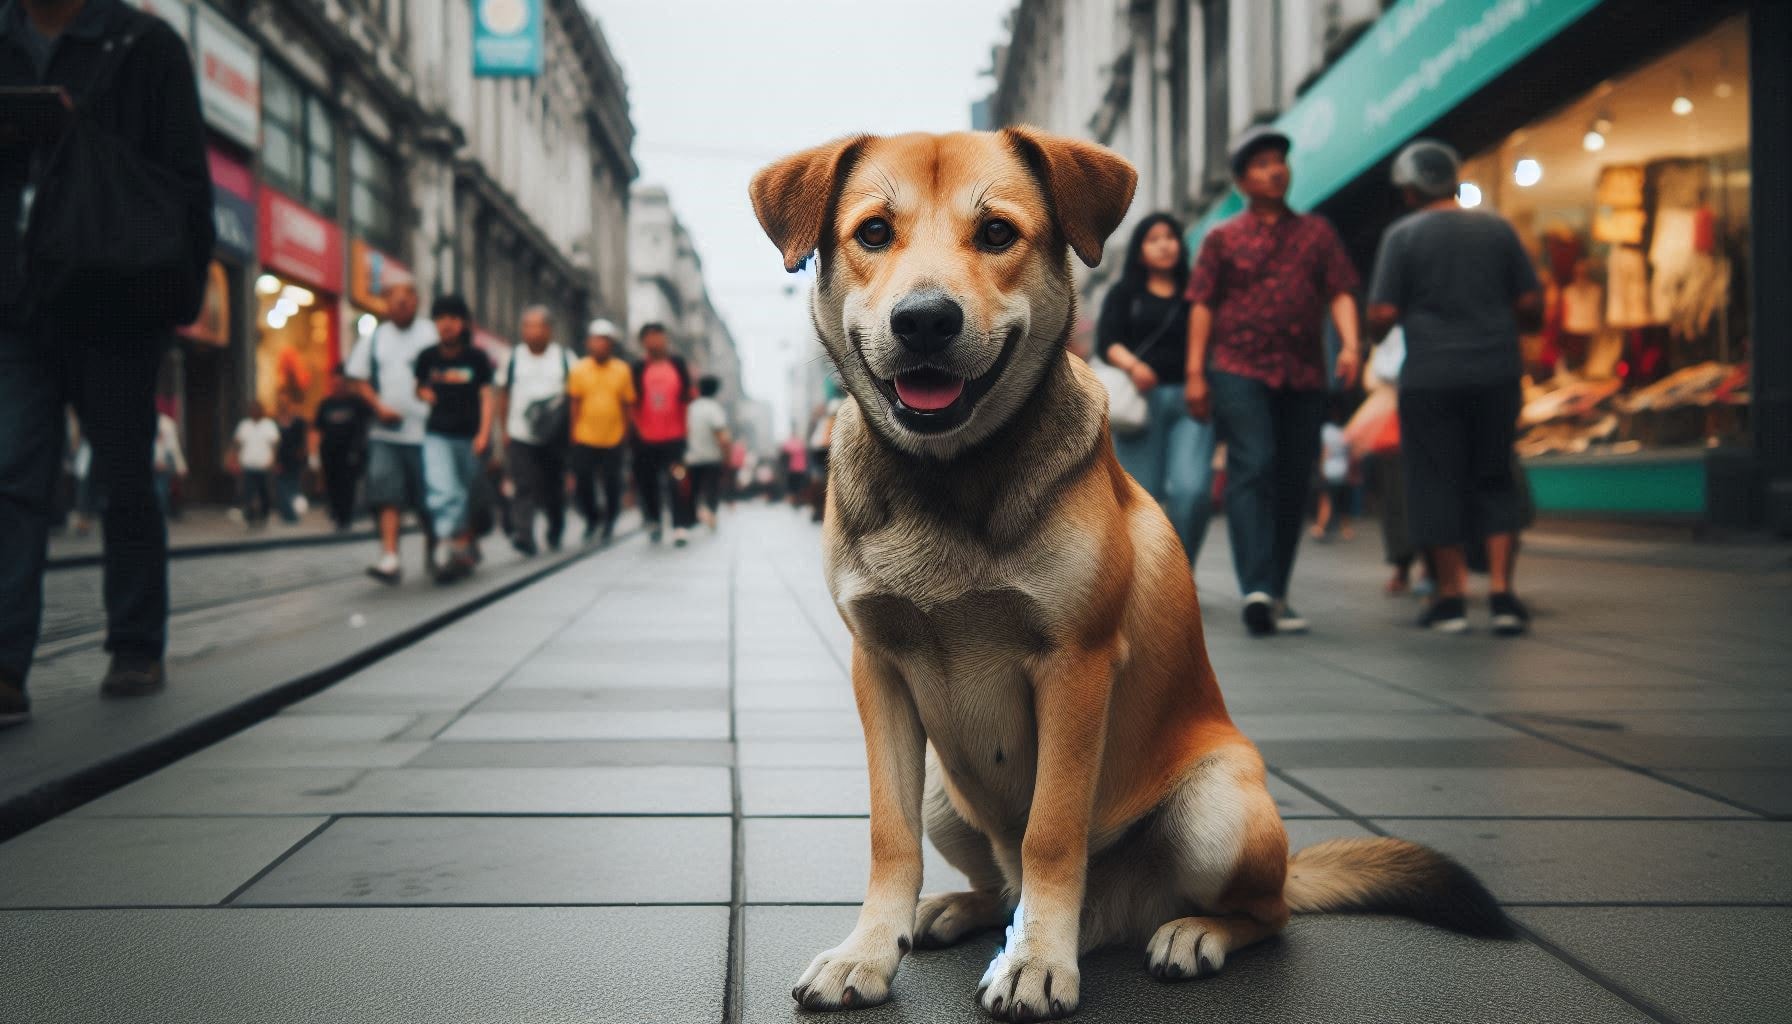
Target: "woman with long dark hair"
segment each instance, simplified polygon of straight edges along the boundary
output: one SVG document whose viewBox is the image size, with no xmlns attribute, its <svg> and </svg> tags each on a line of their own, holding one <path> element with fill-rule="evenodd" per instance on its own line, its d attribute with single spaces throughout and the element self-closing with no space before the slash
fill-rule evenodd
<svg viewBox="0 0 1792 1024">
<path fill-rule="evenodd" d="M 1111 365 L 1126 373 L 1146 400 L 1149 411 L 1143 430 L 1115 436 L 1116 453 L 1123 467 L 1163 506 L 1192 563 L 1199 553 L 1211 512 L 1215 434 L 1213 424 L 1190 417 L 1185 399 L 1189 305 L 1184 297 L 1188 276 L 1182 224 L 1166 213 L 1153 213 L 1136 226 L 1128 246 L 1122 275 L 1105 296 L 1097 326 L 1098 350 Z"/>
</svg>

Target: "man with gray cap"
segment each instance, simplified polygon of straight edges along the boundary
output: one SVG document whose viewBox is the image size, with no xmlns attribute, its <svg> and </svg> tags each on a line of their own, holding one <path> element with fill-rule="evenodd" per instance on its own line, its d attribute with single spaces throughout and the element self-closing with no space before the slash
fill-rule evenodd
<svg viewBox="0 0 1792 1024">
<path fill-rule="evenodd" d="M 630 367 L 614 353 L 619 330 L 609 319 L 593 319 L 587 330 L 586 356 L 573 366 L 568 380 L 572 441 L 569 462 L 575 478 L 574 501 L 586 524 L 584 538 L 589 541 L 600 532 L 606 542 L 612 537 L 623 493 L 623 444 L 627 434 L 628 416 L 637 399 Z M 605 498 L 600 510 L 597 502 L 596 487 L 600 477 Z"/>
<path fill-rule="evenodd" d="M 1360 364 L 1355 271 L 1335 230 L 1321 216 L 1295 213 L 1287 206 L 1289 137 L 1270 127 L 1261 125 L 1244 133 L 1234 144 L 1230 162 L 1235 184 L 1247 201 L 1246 211 L 1215 226 L 1204 240 L 1191 274 L 1186 395 L 1191 415 L 1202 422 L 1212 418 L 1227 446 L 1227 521 L 1248 631 L 1256 637 L 1305 630 L 1306 622 L 1288 606 L 1287 592 L 1320 445 L 1330 377 L 1353 384 Z M 1327 368 L 1322 328 L 1329 315 L 1341 341 L 1335 368 Z"/>
<path fill-rule="evenodd" d="M 1393 224 L 1382 237 L 1370 288 L 1368 318 L 1371 333 L 1378 339 L 1400 324 L 1407 352 L 1399 380 L 1399 414 L 1411 541 L 1433 554 L 1438 592 L 1418 624 L 1434 630 L 1457 633 L 1467 630 L 1465 545 L 1486 538 L 1490 571 L 1492 624 L 1495 632 L 1511 636 L 1527 629 L 1529 613 L 1512 592 L 1511 572 L 1516 533 L 1523 523 L 1524 504 L 1511 457 L 1521 402 L 1520 319 L 1533 320 L 1541 307 L 1540 284 L 1530 260 L 1513 228 L 1497 215 L 1461 209 L 1456 201 L 1460 161 L 1453 148 L 1424 138 L 1407 146 L 1393 161 L 1392 179 L 1414 211 Z"/>
</svg>

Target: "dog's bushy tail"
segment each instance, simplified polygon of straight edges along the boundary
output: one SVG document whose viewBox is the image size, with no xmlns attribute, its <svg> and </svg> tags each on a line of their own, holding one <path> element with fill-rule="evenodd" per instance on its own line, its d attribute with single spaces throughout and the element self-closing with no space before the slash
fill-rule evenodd
<svg viewBox="0 0 1792 1024">
<path fill-rule="evenodd" d="M 1404 916 L 1475 937 L 1515 938 L 1514 926 L 1486 888 L 1469 870 L 1440 852 L 1396 838 L 1331 839 L 1302 850 L 1291 856 L 1284 897 L 1294 912 L 1338 912 L 1385 913 Z"/>
</svg>

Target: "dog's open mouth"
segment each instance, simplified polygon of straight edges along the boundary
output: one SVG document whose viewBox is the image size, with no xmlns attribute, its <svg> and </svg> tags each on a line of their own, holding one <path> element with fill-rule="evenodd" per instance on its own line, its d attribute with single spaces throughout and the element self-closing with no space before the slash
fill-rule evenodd
<svg viewBox="0 0 1792 1024">
<path fill-rule="evenodd" d="M 936 413 L 948 408 L 963 395 L 966 383 L 964 379 L 934 368 L 922 368 L 899 374 L 894 380 L 894 389 L 901 404 L 911 410 L 924 413 Z"/>
</svg>

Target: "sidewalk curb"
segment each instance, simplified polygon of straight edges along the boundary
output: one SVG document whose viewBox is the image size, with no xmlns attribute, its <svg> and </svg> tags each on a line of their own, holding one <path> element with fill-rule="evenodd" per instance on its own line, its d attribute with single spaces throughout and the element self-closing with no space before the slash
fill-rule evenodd
<svg viewBox="0 0 1792 1024">
<path fill-rule="evenodd" d="M 338 533 L 334 532 L 294 536 L 207 542 L 181 546 L 169 545 L 169 560 L 249 553 L 263 550 L 275 550 L 377 541 L 377 530 L 364 529 Z M 103 552 L 52 557 L 46 559 L 46 569 L 51 571 L 65 569 L 94 567 L 103 564 Z M 407 526 L 400 534 L 407 535 L 417 532 L 418 526 Z"/>
<path fill-rule="evenodd" d="M 227 708 L 176 728 L 170 733 L 0 803 L 0 843 L 149 774 L 252 725 L 416 643 L 458 621 L 587 559 L 618 549 L 620 543 L 643 531 L 638 528 L 619 532 L 608 545 L 593 546 L 552 565 L 545 566 L 445 610 L 341 660 L 327 664 L 294 678 L 267 686 Z"/>
</svg>

